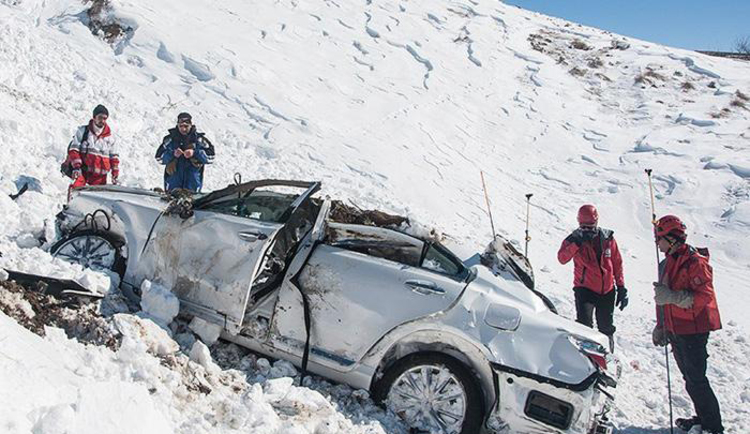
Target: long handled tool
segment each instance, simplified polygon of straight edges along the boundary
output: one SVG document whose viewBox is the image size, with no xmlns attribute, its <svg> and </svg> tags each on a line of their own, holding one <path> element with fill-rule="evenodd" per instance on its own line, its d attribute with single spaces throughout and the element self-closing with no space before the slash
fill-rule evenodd
<svg viewBox="0 0 750 434">
<path fill-rule="evenodd" d="M 485 182 L 484 178 L 483 171 L 480 171 L 480 175 L 482 183 L 483 190 L 485 198 L 486 204 L 491 226 L 493 241 L 494 241 L 496 237 L 496 233 L 495 231 L 493 218 L 491 212 L 491 208 L 489 199 Z"/>
<path fill-rule="evenodd" d="M 525 255 L 528 259 L 528 249 L 529 241 L 532 239 L 529 235 L 530 208 L 530 198 L 534 195 L 530 193 L 526 194 L 527 204 L 526 226 L 525 235 Z"/>
<path fill-rule="evenodd" d="M 666 371 L 667 376 L 668 394 L 670 425 L 670 434 L 673 434 L 674 427 L 673 420 L 673 412 L 671 386 L 670 366 L 669 361 L 668 345 L 665 345 L 664 349 L 665 353 Z M 655 234 L 655 226 L 657 222 L 655 210 L 655 203 L 652 179 L 652 169 L 644 169 L 648 177 L 651 204 L 652 218 L 652 225 L 654 228 L 654 236 Z M 664 306 L 658 306 L 658 312 L 659 318 L 662 325 L 664 335 L 666 336 L 666 322 L 664 316 Z M 659 251 L 657 238 L 655 237 L 656 256 L 657 264 L 657 274 L 659 269 Z"/>
</svg>

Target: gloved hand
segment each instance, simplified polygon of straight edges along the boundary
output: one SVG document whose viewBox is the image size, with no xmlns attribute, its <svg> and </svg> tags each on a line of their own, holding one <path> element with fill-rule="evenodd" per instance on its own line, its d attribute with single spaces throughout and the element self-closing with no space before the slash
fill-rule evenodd
<svg viewBox="0 0 750 434">
<path fill-rule="evenodd" d="M 111 177 L 112 184 L 114 185 L 118 185 L 119 183 L 119 175 L 113 173 Z"/>
<path fill-rule="evenodd" d="M 667 345 L 668 341 L 666 331 L 663 326 L 657 324 L 652 332 L 652 341 L 654 345 L 659 347 Z"/>
<path fill-rule="evenodd" d="M 76 180 L 82 176 L 82 173 L 81 169 L 73 169 L 71 173 L 71 175 L 72 179 Z"/>
<path fill-rule="evenodd" d="M 685 309 L 692 307 L 694 299 L 694 295 L 692 292 L 685 290 L 671 290 L 667 285 L 658 282 L 654 282 L 654 286 L 655 294 L 654 298 L 656 305 L 661 306 L 669 304 Z"/>
<path fill-rule="evenodd" d="M 627 294 L 627 290 L 624 286 L 616 287 L 616 297 L 615 306 L 618 307 L 622 311 L 629 303 L 628 295 Z"/>
<path fill-rule="evenodd" d="M 179 148 L 177 148 L 173 153 L 174 157 L 177 158 L 181 157 L 183 155 L 183 151 Z"/>
<path fill-rule="evenodd" d="M 565 239 L 570 243 L 576 244 L 579 248 L 583 241 L 582 231 L 580 228 L 575 230 Z"/>
<path fill-rule="evenodd" d="M 577 230 L 581 232 L 581 238 L 584 242 L 592 240 L 596 235 L 597 233 L 596 229 L 589 229 L 587 230 L 580 228 Z"/>
<path fill-rule="evenodd" d="M 186 150 L 182 152 L 183 156 L 188 159 L 192 158 L 192 157 L 194 154 L 194 150 L 192 149 L 186 149 Z"/>
</svg>

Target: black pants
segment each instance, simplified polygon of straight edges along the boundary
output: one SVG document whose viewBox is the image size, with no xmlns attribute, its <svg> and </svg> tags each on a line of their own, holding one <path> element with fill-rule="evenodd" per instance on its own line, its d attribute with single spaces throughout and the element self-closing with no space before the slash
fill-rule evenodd
<svg viewBox="0 0 750 434">
<path fill-rule="evenodd" d="M 601 295 L 583 287 L 574 287 L 576 312 L 577 316 L 576 321 L 589 327 L 593 328 L 593 319 L 595 314 L 598 331 L 609 336 L 613 335 L 616 329 L 613 323 L 613 316 L 615 305 L 616 293 L 615 289 L 606 294 Z"/>
<path fill-rule="evenodd" d="M 680 371 L 685 381 L 686 389 L 694 405 L 695 410 L 704 431 L 723 432 L 719 404 L 706 376 L 707 360 L 708 356 L 707 349 L 707 344 L 709 333 L 686 335 L 673 335 L 669 337 L 672 344 L 672 351 Z"/>
</svg>

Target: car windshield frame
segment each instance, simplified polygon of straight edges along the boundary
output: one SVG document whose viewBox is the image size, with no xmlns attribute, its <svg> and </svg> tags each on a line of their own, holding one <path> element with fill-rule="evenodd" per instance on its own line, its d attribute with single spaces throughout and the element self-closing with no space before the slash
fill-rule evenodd
<svg viewBox="0 0 750 434">
<path fill-rule="evenodd" d="M 194 209 L 198 210 L 207 208 L 212 203 L 233 195 L 248 195 L 257 188 L 277 186 L 286 187 L 295 187 L 304 189 L 288 207 L 278 222 L 283 224 L 299 206 L 313 194 L 321 188 L 321 183 L 317 181 L 315 182 L 287 180 L 283 180 L 263 179 L 265 180 L 252 181 L 244 183 L 230 185 L 223 189 L 214 191 L 210 193 L 195 199 L 193 203 Z"/>
<path fill-rule="evenodd" d="M 471 277 L 470 268 L 466 267 L 462 261 L 449 249 L 438 241 L 423 240 L 425 244 L 420 263 L 419 267 L 423 269 L 461 281 L 465 281 Z M 424 262 L 428 252 L 432 247 L 456 265 L 458 266 L 458 272 L 454 274 L 430 268 L 424 267 Z"/>
</svg>

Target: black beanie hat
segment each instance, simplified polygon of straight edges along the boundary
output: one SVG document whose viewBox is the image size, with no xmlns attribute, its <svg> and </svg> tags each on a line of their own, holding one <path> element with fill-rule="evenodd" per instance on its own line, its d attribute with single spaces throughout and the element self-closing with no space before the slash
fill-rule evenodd
<svg viewBox="0 0 750 434">
<path fill-rule="evenodd" d="M 190 122 L 192 121 L 192 117 L 189 113 L 185 112 L 183 112 L 178 115 L 177 120 L 178 123 L 182 121 L 186 121 Z"/>
<path fill-rule="evenodd" d="M 103 114 L 107 116 L 108 118 L 109 114 L 108 111 L 106 107 L 100 104 L 96 106 L 93 111 L 93 117 L 95 117 L 99 114 Z"/>
</svg>

